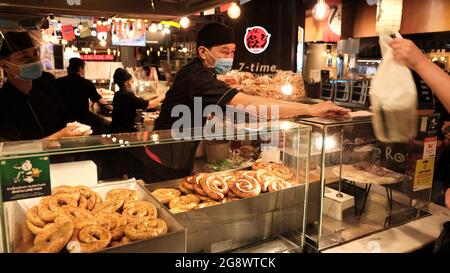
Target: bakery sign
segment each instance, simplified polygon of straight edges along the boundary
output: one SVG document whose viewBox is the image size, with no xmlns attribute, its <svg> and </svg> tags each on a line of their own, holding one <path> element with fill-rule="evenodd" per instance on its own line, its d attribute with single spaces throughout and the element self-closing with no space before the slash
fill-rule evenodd
<svg viewBox="0 0 450 273">
<path fill-rule="evenodd" d="M 264 52 L 268 47 L 270 43 L 271 34 L 264 28 L 260 26 L 253 26 L 255 27 L 250 27 L 246 29 L 246 33 L 244 37 L 244 44 L 247 50 L 253 54 L 260 54 Z"/>
<path fill-rule="evenodd" d="M 0 179 L 2 195 L 2 201 L 5 202 L 37 197 L 51 194 L 50 173 L 50 163 L 48 156 L 42 156 L 40 157 L 36 157 L 1 160 L 0 163 Z"/>
</svg>

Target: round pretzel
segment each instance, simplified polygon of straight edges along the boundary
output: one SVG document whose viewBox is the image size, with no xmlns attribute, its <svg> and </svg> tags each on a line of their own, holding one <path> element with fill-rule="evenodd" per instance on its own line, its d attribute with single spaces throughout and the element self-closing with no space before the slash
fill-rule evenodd
<svg viewBox="0 0 450 273">
<path fill-rule="evenodd" d="M 61 208 L 68 205 L 75 207 L 77 207 L 78 206 L 79 194 L 65 193 L 59 193 L 52 195 L 48 200 L 48 207 L 51 211 L 55 211 L 56 212 Z"/>
<path fill-rule="evenodd" d="M 107 193 L 105 199 L 105 201 L 108 201 L 118 199 L 126 201 L 136 201 L 139 199 L 139 195 L 137 191 L 129 189 L 115 189 L 108 192 Z"/>
<path fill-rule="evenodd" d="M 93 225 L 102 227 L 108 230 L 112 229 L 111 228 L 110 223 L 110 218 L 111 217 L 106 214 L 99 214 L 95 216 L 96 217 L 82 219 L 75 223 L 74 229 L 78 231 L 82 229 L 87 226 Z"/>
<path fill-rule="evenodd" d="M 27 210 L 27 220 L 35 226 L 43 228 L 46 224 L 46 222 L 42 220 L 38 213 L 38 206 L 33 206 L 33 207 Z"/>
<path fill-rule="evenodd" d="M 81 197 L 80 198 L 80 203 L 82 203 L 81 199 L 85 200 L 86 204 L 84 208 L 90 211 L 91 211 L 98 205 L 102 202 L 102 199 L 100 195 L 89 188 L 85 186 L 76 186 L 78 187 L 74 187 L 80 192 Z"/>
<path fill-rule="evenodd" d="M 65 206 L 58 210 L 59 215 L 54 219 L 55 223 L 60 222 L 64 222 L 69 221 L 75 223 L 80 220 L 92 217 L 92 216 L 91 212 L 81 208 L 72 206 Z"/>
<path fill-rule="evenodd" d="M 234 194 L 241 198 L 246 198 L 258 196 L 261 192 L 261 187 L 259 183 L 256 179 L 249 177 L 245 178 L 241 178 L 237 180 L 234 184 L 231 189 L 232 190 Z"/>
<path fill-rule="evenodd" d="M 152 238 L 165 234 L 168 230 L 167 224 L 162 220 L 157 218 L 155 219 L 141 219 L 140 221 L 136 221 L 132 223 L 127 224 L 124 231 L 125 235 L 130 239 L 134 241 Z"/>
<path fill-rule="evenodd" d="M 53 222 L 57 215 L 58 215 L 57 211 L 54 211 L 49 208 L 49 204 L 50 196 L 46 196 L 46 197 L 41 198 L 38 206 L 38 214 L 40 218 L 46 222 Z"/>
<path fill-rule="evenodd" d="M 35 225 L 28 220 L 27 219 L 26 224 L 28 228 L 31 232 L 32 234 L 36 235 L 40 233 L 41 231 L 42 233 L 42 231 L 45 226 L 44 227 L 40 227 Z"/>
<path fill-rule="evenodd" d="M 223 181 L 221 177 L 217 175 L 210 175 L 200 180 L 200 182 L 201 186 L 206 194 L 206 195 L 215 200 L 222 200 L 228 192 L 229 190 L 227 183 Z"/>
<path fill-rule="evenodd" d="M 65 222 L 55 223 L 45 226 L 41 232 L 37 234 L 34 240 L 34 247 L 32 248 L 32 252 L 45 253 L 56 253 L 62 250 L 72 236 L 74 231 L 74 223 L 70 222 Z"/>
<path fill-rule="evenodd" d="M 100 250 L 106 248 L 110 244 L 111 240 L 111 234 L 109 230 L 103 227 L 94 225 L 89 225 L 84 227 L 80 231 L 76 230 L 74 236 L 72 237 L 72 241 L 69 242 L 66 247 L 69 252 L 81 253 L 92 252 Z"/>
<path fill-rule="evenodd" d="M 172 200 L 169 204 L 170 209 L 187 211 L 192 210 L 197 206 L 200 201 L 198 197 L 192 194 L 188 194 L 188 195 L 177 197 Z"/>
<path fill-rule="evenodd" d="M 182 194 L 181 193 L 180 191 L 176 189 L 166 188 L 162 188 L 153 191 L 152 194 L 158 201 L 164 204 L 168 204 L 170 201 L 176 197 L 178 197 Z"/>
<path fill-rule="evenodd" d="M 124 211 L 123 209 L 122 215 L 126 216 L 128 221 L 132 221 L 137 220 L 144 217 L 149 218 L 156 218 L 158 217 L 158 213 L 157 209 L 152 203 L 144 201 L 136 201 L 132 202 L 126 202 L 124 206 Z"/>
<path fill-rule="evenodd" d="M 109 212 L 110 213 L 119 211 L 122 207 L 124 205 L 125 201 L 121 199 L 112 199 L 98 205 L 94 208 L 93 213 L 105 212 Z"/>
<path fill-rule="evenodd" d="M 64 193 L 78 195 L 80 194 L 78 189 L 76 187 L 68 186 L 59 186 L 52 189 L 52 195 L 58 194 L 60 193 Z"/>
</svg>

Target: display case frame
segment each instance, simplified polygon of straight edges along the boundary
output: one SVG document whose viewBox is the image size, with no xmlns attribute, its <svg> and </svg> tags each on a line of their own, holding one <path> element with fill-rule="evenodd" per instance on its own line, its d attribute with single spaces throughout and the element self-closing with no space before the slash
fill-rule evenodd
<svg viewBox="0 0 450 273">
<path fill-rule="evenodd" d="M 193 142 L 206 140 L 223 139 L 250 144 L 253 138 L 259 139 L 256 145 L 268 144 L 261 154 L 265 154 L 266 160 L 274 160 L 289 166 L 295 175 L 295 179 L 298 185 L 278 192 L 265 193 L 253 198 L 248 198 L 214 207 L 199 209 L 193 213 L 208 218 L 208 211 L 214 213 L 221 210 L 223 217 L 222 222 L 227 222 L 224 231 L 230 236 L 234 236 L 236 229 L 241 230 L 250 223 L 247 219 L 258 219 L 252 223 L 265 222 L 270 229 L 257 232 L 246 239 L 235 243 L 229 246 L 219 241 L 208 242 L 211 247 L 207 249 L 198 247 L 188 248 L 184 245 L 174 249 L 185 249 L 189 252 L 205 251 L 210 252 L 224 252 L 233 251 L 243 247 L 283 236 L 291 243 L 292 248 L 285 251 L 296 252 L 303 251 L 305 233 L 303 229 L 305 225 L 306 198 L 308 190 L 309 160 L 309 152 L 311 127 L 286 121 L 275 121 L 255 124 L 244 124 L 224 125 L 223 131 L 217 129 L 207 135 L 194 133 L 205 128 L 187 129 L 182 133 L 171 130 L 161 131 L 149 131 L 121 134 L 110 134 L 55 140 L 41 140 L 10 142 L 0 142 L 0 161 L 17 160 L 33 157 L 70 158 L 68 162 L 76 161 L 89 153 L 114 155 L 127 150 Z M 1 199 L 0 216 L 2 220 L 2 241 L 3 251 L 10 250 L 10 237 L 7 233 L 11 229 L 10 223 L 15 221 L 6 220 L 5 207 Z M 125 179 L 134 178 L 141 181 L 142 177 L 132 177 L 125 175 L 111 179 L 103 179 L 99 176 L 96 182 L 100 186 L 107 186 L 109 182 L 122 183 Z M 240 208 L 242 218 L 227 217 L 223 212 L 232 207 Z M 164 212 L 168 211 L 168 217 L 173 217 L 175 222 L 187 228 L 187 235 L 192 227 L 179 220 L 180 218 L 161 206 Z M 123 246 L 117 252 L 134 252 L 130 247 Z M 150 193 L 156 184 L 149 184 L 144 187 Z M 191 138 L 183 138 L 186 131 L 192 132 Z M 272 147 L 273 138 L 281 138 Z M 170 181 L 160 182 L 165 186 L 170 185 Z M 112 248 L 104 251 L 111 252 L 118 249 Z M 62 185 L 58 180 L 53 186 Z M 268 206 L 267 211 L 261 208 Z M 204 224 L 203 229 L 210 227 Z M 180 234 L 179 241 L 183 241 Z M 165 238 L 158 238 L 159 242 Z M 176 233 L 183 234 L 181 230 Z M 115 160 L 120 161 L 120 156 Z"/>
<path fill-rule="evenodd" d="M 311 166 L 309 183 L 306 242 L 312 251 L 321 251 L 387 229 L 430 215 L 426 210 L 431 197 L 431 186 L 418 190 L 413 189 L 415 165 L 420 156 L 413 156 L 417 149 L 412 147 L 419 142 L 420 132 L 415 141 L 405 144 L 385 144 L 378 141 L 373 132 L 370 116 L 355 118 L 299 118 L 298 122 L 312 127 L 311 148 L 311 155 L 310 160 Z M 376 176 L 371 177 L 357 176 L 371 173 L 385 174 L 385 178 Z M 423 117 L 419 117 L 419 125 Z"/>
</svg>

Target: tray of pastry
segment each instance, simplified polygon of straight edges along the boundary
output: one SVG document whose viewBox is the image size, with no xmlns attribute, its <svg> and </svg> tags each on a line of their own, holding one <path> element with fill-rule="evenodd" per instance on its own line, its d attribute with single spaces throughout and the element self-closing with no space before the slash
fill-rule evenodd
<svg viewBox="0 0 450 273">
<path fill-rule="evenodd" d="M 52 195 L 48 196 L 4 203 L 4 208 L 7 231 L 8 252 L 17 252 L 48 253 L 67 252 L 71 253 L 100 252 L 132 252 L 136 253 L 161 252 L 186 252 L 185 228 L 161 205 L 149 193 L 145 188 L 142 181 L 123 181 L 100 184 L 91 188 L 83 186 L 59 186 L 52 189 Z"/>
<path fill-rule="evenodd" d="M 370 184 L 379 184 L 377 185 L 393 184 L 403 182 L 406 177 L 405 175 L 397 173 L 391 170 L 373 164 L 365 161 L 349 165 L 343 163 L 342 168 L 341 177 L 346 180 L 359 183 Z M 334 166 L 332 170 L 335 175 L 339 177 L 340 170 L 340 166 Z"/>
<path fill-rule="evenodd" d="M 292 207 L 299 206 L 299 202 L 303 202 L 299 198 L 299 190 L 304 192 L 304 184 L 296 182 L 298 178 L 289 167 L 280 163 L 270 163 L 258 162 L 251 167 L 212 173 L 200 173 L 180 179 L 145 185 L 151 194 L 183 223 L 188 229 L 200 229 L 207 226 L 229 223 L 235 221 L 260 215 L 285 207 Z"/>
</svg>

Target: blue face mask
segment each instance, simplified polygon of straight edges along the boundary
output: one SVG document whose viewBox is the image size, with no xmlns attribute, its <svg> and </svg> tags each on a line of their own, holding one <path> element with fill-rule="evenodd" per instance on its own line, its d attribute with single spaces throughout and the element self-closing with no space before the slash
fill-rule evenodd
<svg viewBox="0 0 450 273">
<path fill-rule="evenodd" d="M 215 65 L 211 67 L 216 73 L 222 75 L 226 74 L 231 71 L 233 64 L 234 61 L 233 58 L 217 58 L 207 49 L 209 53 L 215 60 Z"/>
<path fill-rule="evenodd" d="M 18 75 L 16 75 L 19 79 L 26 80 L 33 80 L 37 79 L 41 77 L 43 70 L 42 62 L 38 61 L 36 62 L 20 65 L 9 63 L 15 66 L 19 67 L 19 71 L 20 71 Z"/>
</svg>

